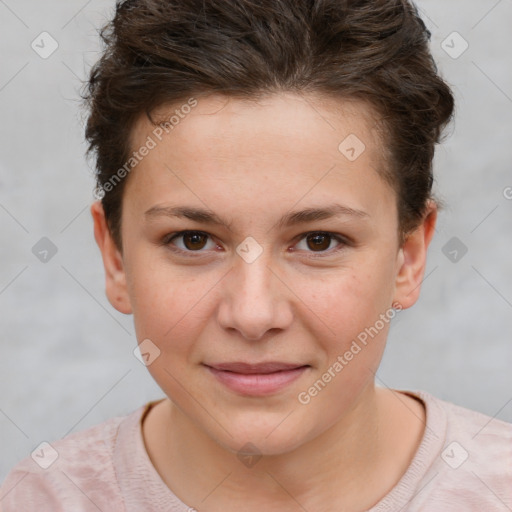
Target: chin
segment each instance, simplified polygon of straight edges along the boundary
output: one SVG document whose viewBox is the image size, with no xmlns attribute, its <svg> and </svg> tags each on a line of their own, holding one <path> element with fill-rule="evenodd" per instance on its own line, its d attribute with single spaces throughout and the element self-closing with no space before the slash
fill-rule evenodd
<svg viewBox="0 0 512 512">
<path fill-rule="evenodd" d="M 228 430 L 231 436 L 223 431 L 219 432 L 214 436 L 219 444 L 239 457 L 251 452 L 259 455 L 274 456 L 286 454 L 296 449 L 313 437 L 312 433 L 304 430 L 305 426 L 303 422 L 298 423 L 295 417 L 293 425 L 285 419 L 289 413 L 281 414 L 278 419 L 274 414 L 266 418 L 260 412 L 257 417 L 250 415 L 231 422 Z"/>
</svg>

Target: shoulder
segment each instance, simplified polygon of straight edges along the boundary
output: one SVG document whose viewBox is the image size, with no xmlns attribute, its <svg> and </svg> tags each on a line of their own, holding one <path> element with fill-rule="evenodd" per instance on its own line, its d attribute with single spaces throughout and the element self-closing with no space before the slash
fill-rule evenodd
<svg viewBox="0 0 512 512">
<path fill-rule="evenodd" d="M 120 425 L 129 420 L 136 421 L 143 413 L 145 405 L 127 415 L 114 417 L 102 423 L 50 443 L 44 441 L 28 456 L 17 464 L 7 476 L 0 489 L 0 512 L 11 512 L 23 510 L 28 512 L 32 510 L 57 512 L 71 510 L 79 512 L 87 512 L 100 509 L 109 510 L 125 510 L 120 507 L 122 500 L 116 478 L 113 458 L 115 445 Z"/>
<path fill-rule="evenodd" d="M 455 503 L 451 500 L 457 499 L 457 507 L 465 506 L 464 510 L 496 510 L 512 506 L 512 424 L 435 397 L 425 392 L 416 393 L 424 400 L 437 421 L 430 422 L 427 415 L 427 428 L 432 429 L 433 434 L 440 437 L 440 452 L 437 456 L 429 474 L 432 478 L 432 492 L 437 498 L 439 504 Z"/>
<path fill-rule="evenodd" d="M 452 441 L 467 445 L 468 455 L 471 449 L 475 457 L 488 457 L 494 455 L 501 455 L 502 460 L 507 460 L 509 473 L 512 469 L 511 465 L 512 449 L 512 424 L 476 411 L 430 396 L 430 399 L 438 404 L 446 413 L 447 433 L 447 441 Z"/>
</svg>

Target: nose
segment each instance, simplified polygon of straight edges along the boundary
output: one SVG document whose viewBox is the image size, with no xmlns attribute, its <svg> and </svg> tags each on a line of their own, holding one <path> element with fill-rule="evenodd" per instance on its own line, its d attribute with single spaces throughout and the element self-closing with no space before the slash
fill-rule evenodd
<svg viewBox="0 0 512 512">
<path fill-rule="evenodd" d="M 221 327 L 227 330 L 236 331 L 244 338 L 251 341 L 258 341 L 271 331 L 282 331 L 289 327 L 293 319 L 292 305 L 290 299 L 292 293 L 282 278 L 276 266 L 272 264 L 271 260 L 263 255 L 250 263 L 241 258 L 236 258 L 233 268 L 224 279 L 224 286 L 222 298 L 218 313 L 218 320 Z"/>
</svg>

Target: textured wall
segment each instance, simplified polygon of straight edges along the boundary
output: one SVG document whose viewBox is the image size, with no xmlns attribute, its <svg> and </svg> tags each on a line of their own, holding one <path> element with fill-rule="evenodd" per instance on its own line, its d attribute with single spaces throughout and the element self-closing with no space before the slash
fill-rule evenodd
<svg viewBox="0 0 512 512">
<path fill-rule="evenodd" d="M 92 170 L 84 159 L 83 118 L 77 104 L 80 81 L 98 56 L 99 41 L 97 29 L 114 9 L 113 0 L 70 0 L 66 1 L 4 0 L 0 2 L 0 234 L 0 299 L 1 343 L 0 376 L 1 481 L 14 463 L 32 451 L 43 440 L 50 441 L 127 411 L 163 394 L 132 352 L 136 344 L 131 318 L 117 313 L 105 299 L 102 262 L 92 235 L 92 222 L 88 209 L 92 199 Z M 512 202 L 512 67 L 510 63 L 512 3 L 506 0 L 422 0 L 417 2 L 432 33 L 432 48 L 444 76 L 453 87 L 457 98 L 457 117 L 450 137 L 436 155 L 437 189 L 447 206 L 440 218 L 436 237 L 432 244 L 421 298 L 414 308 L 400 313 L 394 322 L 377 382 L 382 386 L 405 389 L 424 389 L 442 398 L 512 422 Z"/>
</svg>

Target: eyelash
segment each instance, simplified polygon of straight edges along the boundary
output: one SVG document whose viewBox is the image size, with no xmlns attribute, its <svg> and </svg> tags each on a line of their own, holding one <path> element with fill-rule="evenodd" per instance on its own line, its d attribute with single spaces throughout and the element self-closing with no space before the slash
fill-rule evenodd
<svg viewBox="0 0 512 512">
<path fill-rule="evenodd" d="M 311 252 L 311 254 L 305 257 L 313 259 L 329 256 L 342 250 L 347 246 L 351 245 L 350 241 L 346 238 L 331 232 L 319 231 L 311 231 L 302 234 L 297 237 L 297 244 L 309 235 L 322 235 L 330 237 L 341 244 L 337 248 L 316 252 Z M 212 239 L 211 235 L 205 232 L 196 230 L 185 230 L 170 234 L 164 237 L 161 244 L 165 246 L 170 250 L 176 253 L 192 257 L 203 257 L 203 250 L 194 251 L 177 248 L 171 244 L 172 241 L 187 234 L 198 234 L 206 236 L 210 239 Z"/>
</svg>

